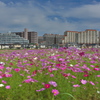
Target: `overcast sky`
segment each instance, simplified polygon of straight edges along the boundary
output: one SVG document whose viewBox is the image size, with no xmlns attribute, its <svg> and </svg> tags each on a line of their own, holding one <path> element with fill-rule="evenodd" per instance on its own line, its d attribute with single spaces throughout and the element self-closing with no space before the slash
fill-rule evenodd
<svg viewBox="0 0 100 100">
<path fill-rule="evenodd" d="M 10 31 L 13 32 L 19 32 L 24 30 L 24 28 L 28 28 L 29 31 L 34 31 L 38 32 L 38 35 L 42 35 L 45 33 L 64 34 L 64 32 L 68 30 L 73 31 L 83 31 L 86 29 L 95 29 L 100 31 L 100 0 L 0 0 L 0 33 L 6 33 Z"/>
</svg>

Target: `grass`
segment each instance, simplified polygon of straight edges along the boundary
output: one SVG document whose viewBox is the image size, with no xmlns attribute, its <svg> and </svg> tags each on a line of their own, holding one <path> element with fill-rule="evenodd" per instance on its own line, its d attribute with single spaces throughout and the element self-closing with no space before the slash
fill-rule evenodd
<svg viewBox="0 0 100 100">
<path fill-rule="evenodd" d="M 0 91 L 1 97 L 0 95 L 0 100 L 50 100 L 100 100 L 100 92 L 99 94 L 100 89 L 99 87 L 100 81 L 100 77 L 97 77 L 97 75 L 100 75 L 99 70 L 100 72 L 100 49 L 91 48 L 79 50 L 75 48 L 71 48 L 67 49 L 63 48 L 58 48 L 60 49 L 49 49 L 29 50 L 26 49 L 22 50 L 10 50 L 0 51 L 0 62 L 4 62 L 0 64 L 0 84 L 2 84 L 5 86 L 0 87 Z M 57 94 L 52 92 L 53 88 L 60 92 Z M 57 86 L 52 85 L 48 82 L 53 81 Z M 45 84 L 50 84 L 50 87 L 48 88 L 45 87 Z M 85 80 L 86 82 L 84 85 L 81 81 L 81 80 Z M 10 85 L 10 89 L 6 89 L 6 86 Z M 81 53 L 84 52 L 83 56 L 79 53 Z M 5 80 L 6 84 L 2 82 Z M 43 91 L 40 89 L 44 88 L 44 90 Z M 54 93 L 55 94 L 57 95 L 55 97 Z M 41 91 L 36 91 L 39 90 Z"/>
</svg>

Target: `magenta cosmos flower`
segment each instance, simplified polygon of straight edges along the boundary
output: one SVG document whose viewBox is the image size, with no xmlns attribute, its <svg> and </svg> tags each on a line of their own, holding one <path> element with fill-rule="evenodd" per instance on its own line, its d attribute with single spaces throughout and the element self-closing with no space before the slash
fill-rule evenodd
<svg viewBox="0 0 100 100">
<path fill-rule="evenodd" d="M 100 69 L 99 68 L 95 68 L 92 70 L 99 71 L 100 71 Z"/>
<path fill-rule="evenodd" d="M 45 84 L 44 87 L 46 88 L 50 88 L 50 84 Z"/>
<path fill-rule="evenodd" d="M 82 56 L 86 54 L 84 52 L 80 52 L 79 55 Z"/>
<path fill-rule="evenodd" d="M 18 68 L 13 69 L 17 72 L 19 72 L 21 70 Z"/>
<path fill-rule="evenodd" d="M 90 76 L 87 74 L 82 75 L 85 77 L 86 77 Z"/>
<path fill-rule="evenodd" d="M 55 89 L 53 89 L 52 92 L 54 95 L 55 96 L 59 94 L 59 91 Z"/>
</svg>

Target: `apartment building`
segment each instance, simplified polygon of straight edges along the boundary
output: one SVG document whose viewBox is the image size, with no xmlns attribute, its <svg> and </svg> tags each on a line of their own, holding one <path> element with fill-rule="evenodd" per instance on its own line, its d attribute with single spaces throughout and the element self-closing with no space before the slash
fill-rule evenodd
<svg viewBox="0 0 100 100">
<path fill-rule="evenodd" d="M 77 31 L 65 31 L 64 33 L 64 37 L 65 43 L 70 43 L 71 44 L 79 42 L 76 40 L 78 40 L 78 36 L 79 32 Z"/>
<path fill-rule="evenodd" d="M 79 33 L 78 36 L 78 44 L 95 44 L 99 43 L 99 31 L 91 29 L 86 29 L 86 30 Z"/>
<path fill-rule="evenodd" d="M 30 43 L 38 44 L 38 33 L 33 31 L 29 32 L 28 33 L 28 37 L 27 35 L 29 42 Z"/>
<path fill-rule="evenodd" d="M 100 32 L 96 30 L 92 29 L 87 29 L 84 31 L 79 32 L 77 31 L 65 31 L 64 34 L 64 40 L 66 44 L 78 44 L 83 45 L 81 44 L 91 45 L 100 44 Z"/>
</svg>

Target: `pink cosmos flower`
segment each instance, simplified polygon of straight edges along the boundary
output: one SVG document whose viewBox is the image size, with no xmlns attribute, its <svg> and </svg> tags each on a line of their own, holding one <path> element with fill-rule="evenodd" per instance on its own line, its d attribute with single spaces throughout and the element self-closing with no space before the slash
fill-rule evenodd
<svg viewBox="0 0 100 100">
<path fill-rule="evenodd" d="M 76 84 L 77 85 L 73 85 L 73 87 L 80 87 L 80 85 Z"/>
<path fill-rule="evenodd" d="M 87 81 L 82 79 L 81 82 L 82 84 L 86 84 L 87 82 Z"/>
<path fill-rule="evenodd" d="M 100 77 L 100 75 L 97 75 L 97 77 Z"/>
<path fill-rule="evenodd" d="M 98 68 L 94 68 L 93 70 L 99 71 L 100 69 Z"/>
<path fill-rule="evenodd" d="M 12 77 L 12 74 L 5 74 L 6 77 Z"/>
<path fill-rule="evenodd" d="M 20 74 L 20 76 L 25 76 L 22 74 Z"/>
<path fill-rule="evenodd" d="M 70 77 L 75 78 L 77 78 L 73 75 Z"/>
<path fill-rule="evenodd" d="M 90 65 L 92 67 L 96 67 L 94 65 Z"/>
<path fill-rule="evenodd" d="M 87 67 L 86 70 L 91 71 L 91 69 Z"/>
<path fill-rule="evenodd" d="M 92 81 L 88 82 L 92 85 L 95 85 Z"/>
<path fill-rule="evenodd" d="M 0 70 L 4 69 L 4 66 L 0 66 Z"/>
<path fill-rule="evenodd" d="M 4 88 L 8 89 L 12 88 L 8 85 Z"/>
<path fill-rule="evenodd" d="M 50 69 L 48 69 L 48 72 L 52 73 L 52 70 Z"/>
<path fill-rule="evenodd" d="M 55 96 L 59 94 L 59 91 L 55 89 L 52 89 L 52 92 L 54 95 Z"/>
<path fill-rule="evenodd" d="M 54 77 L 54 74 L 50 74 L 50 77 Z"/>
<path fill-rule="evenodd" d="M 28 61 L 23 61 L 23 63 L 26 63 Z"/>
<path fill-rule="evenodd" d="M 0 76 L 0 80 L 2 77 L 3 76 Z"/>
<path fill-rule="evenodd" d="M 38 73 L 37 72 L 37 70 L 35 70 L 31 73 L 34 74 Z"/>
<path fill-rule="evenodd" d="M 58 61 L 61 62 L 65 61 L 65 59 L 63 58 L 59 58 Z"/>
<path fill-rule="evenodd" d="M 13 69 L 17 72 L 19 72 L 21 70 L 18 68 Z"/>
<path fill-rule="evenodd" d="M 0 71 L 0 75 L 1 74 L 4 72 Z"/>
<path fill-rule="evenodd" d="M 70 76 L 70 73 L 66 74 L 67 73 L 62 73 L 63 76 L 66 77 Z"/>
<path fill-rule="evenodd" d="M 74 66 L 79 67 L 79 65 L 77 64 Z"/>
<path fill-rule="evenodd" d="M 94 61 L 90 61 L 90 63 L 91 63 L 93 64 L 98 62 Z"/>
<path fill-rule="evenodd" d="M 6 84 L 7 82 L 3 80 L 2 79 L 2 83 Z"/>
<path fill-rule="evenodd" d="M 25 80 L 24 79 L 23 83 L 27 83 L 34 82 L 39 82 L 37 80 L 30 78 Z"/>
<path fill-rule="evenodd" d="M 51 68 L 52 72 L 54 70 L 59 70 L 56 68 Z"/>
<path fill-rule="evenodd" d="M 9 72 L 13 69 L 11 67 L 6 67 L 6 68 Z"/>
<path fill-rule="evenodd" d="M 57 85 L 57 83 L 53 81 L 50 81 L 49 84 L 54 86 L 55 88 Z"/>
<path fill-rule="evenodd" d="M 2 74 L 1 77 L 6 77 L 6 74 Z"/>
<path fill-rule="evenodd" d="M 50 73 L 45 73 L 45 75 L 48 75 Z"/>
<path fill-rule="evenodd" d="M 86 74 L 88 74 L 88 71 L 82 71 Z"/>
<path fill-rule="evenodd" d="M 67 69 L 65 68 L 67 67 L 63 67 L 59 69 L 64 70 Z"/>
<path fill-rule="evenodd" d="M 8 64 L 13 66 L 13 63 L 12 62 Z"/>
<path fill-rule="evenodd" d="M 36 90 L 37 92 L 44 91 L 46 89 L 44 88 L 39 89 L 41 90 Z"/>
<path fill-rule="evenodd" d="M 27 78 L 31 78 L 31 76 L 27 76 Z"/>
</svg>

